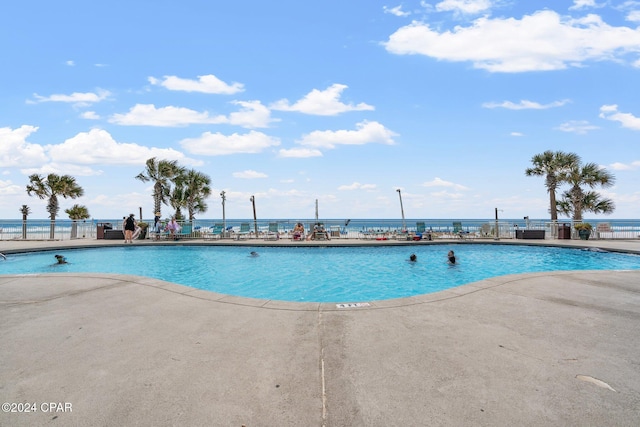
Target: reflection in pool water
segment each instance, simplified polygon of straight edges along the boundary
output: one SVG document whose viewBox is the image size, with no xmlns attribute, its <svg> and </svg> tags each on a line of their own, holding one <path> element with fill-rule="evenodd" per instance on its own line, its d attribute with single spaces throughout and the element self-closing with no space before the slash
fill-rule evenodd
<svg viewBox="0 0 640 427">
<path fill-rule="evenodd" d="M 452 244 L 447 245 L 375 247 L 317 247 L 161 246 L 135 246 L 92 249 L 62 250 L 9 255 L 6 261 L 0 261 L 0 274 L 21 274 L 63 272 L 90 272 L 131 274 L 151 277 L 201 289 L 240 296 L 278 300 L 320 302 L 361 302 L 403 297 L 434 292 L 500 275 L 563 270 L 619 270 L 640 269 L 640 256 L 636 255 L 551 247 L 472 244 Z M 453 266 L 446 261 L 449 249 L 455 249 L 457 262 Z M 69 264 L 54 265 L 55 260 L 53 254 L 64 254 Z M 417 254 L 417 262 L 408 262 L 411 253 Z M 260 256 L 250 256 L 251 251 L 255 251 Z"/>
</svg>

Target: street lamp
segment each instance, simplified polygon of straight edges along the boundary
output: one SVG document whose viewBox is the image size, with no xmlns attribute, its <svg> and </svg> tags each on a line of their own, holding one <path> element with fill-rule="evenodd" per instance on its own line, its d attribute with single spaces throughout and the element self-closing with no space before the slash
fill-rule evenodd
<svg viewBox="0 0 640 427">
<path fill-rule="evenodd" d="M 495 208 L 495 234 L 494 240 L 498 241 L 499 239 L 500 241 L 499 230 L 498 209 L 499 208 Z"/>
<path fill-rule="evenodd" d="M 398 192 L 399 196 L 400 203 L 401 209 L 402 220 L 402 224 L 403 232 L 407 230 L 406 226 L 405 217 L 403 207 L 402 199 L 401 194 L 401 190 L 399 189 L 395 190 Z"/>
<path fill-rule="evenodd" d="M 256 239 L 258 236 L 258 230 L 256 213 L 255 204 L 255 198 L 253 195 L 250 198 L 250 202 L 251 200 L 253 208 L 254 224 L 254 228 Z"/>
<path fill-rule="evenodd" d="M 220 192 L 220 195 L 222 199 L 222 209 L 223 229 L 223 235 L 225 235 L 226 231 L 226 223 L 225 208 L 226 194 L 224 190 Z"/>
</svg>

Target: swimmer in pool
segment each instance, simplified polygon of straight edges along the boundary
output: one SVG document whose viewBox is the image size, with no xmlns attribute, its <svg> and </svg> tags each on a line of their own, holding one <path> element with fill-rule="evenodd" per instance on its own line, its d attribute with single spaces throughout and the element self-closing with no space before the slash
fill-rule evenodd
<svg viewBox="0 0 640 427">
<path fill-rule="evenodd" d="M 456 258 L 454 252 L 455 251 L 450 250 L 447 255 L 448 261 L 451 264 L 455 264 L 456 262 Z"/>
<path fill-rule="evenodd" d="M 409 261 L 412 262 L 417 262 L 417 256 L 415 254 L 411 254 L 409 258 Z"/>
<path fill-rule="evenodd" d="M 250 252 L 250 257 L 257 257 L 260 255 L 257 252 L 253 251 Z"/>
<path fill-rule="evenodd" d="M 69 262 L 67 262 L 65 257 L 61 255 L 55 255 L 56 261 L 57 259 L 57 264 L 66 264 Z"/>
</svg>

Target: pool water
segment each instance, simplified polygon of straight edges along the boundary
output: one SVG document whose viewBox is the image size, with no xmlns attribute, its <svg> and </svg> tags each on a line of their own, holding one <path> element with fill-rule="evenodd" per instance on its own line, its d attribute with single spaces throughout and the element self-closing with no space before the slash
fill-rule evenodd
<svg viewBox="0 0 640 427">
<path fill-rule="evenodd" d="M 63 272 L 92 272 L 140 275 L 225 294 L 256 298 L 303 302 L 362 302 L 403 297 L 435 292 L 492 277 L 509 274 L 566 270 L 629 270 L 640 269 L 640 255 L 550 247 L 475 244 L 471 245 L 444 245 L 401 247 L 276 247 L 136 246 L 39 252 L 9 255 L 6 261 L 0 261 L 0 274 L 25 274 Z M 446 254 L 451 248 L 455 251 L 458 261 L 455 265 L 448 264 Z M 69 264 L 55 265 L 54 253 L 66 256 Z M 410 253 L 417 254 L 417 263 L 408 262 Z M 257 251 L 259 256 L 251 258 L 250 251 Z"/>
</svg>

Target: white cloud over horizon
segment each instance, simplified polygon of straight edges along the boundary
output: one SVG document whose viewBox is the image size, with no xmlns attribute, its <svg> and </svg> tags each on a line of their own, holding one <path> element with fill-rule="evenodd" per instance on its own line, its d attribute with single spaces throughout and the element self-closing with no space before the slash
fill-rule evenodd
<svg viewBox="0 0 640 427">
<path fill-rule="evenodd" d="M 470 189 L 465 186 L 448 181 L 443 180 L 439 177 L 435 177 L 432 181 L 422 183 L 421 186 L 430 188 L 433 187 L 440 187 L 451 188 L 462 191 L 466 191 Z"/>
<path fill-rule="evenodd" d="M 362 190 L 366 190 L 368 191 L 377 189 L 377 185 L 375 184 L 362 184 L 358 182 L 354 182 L 354 183 L 347 185 L 342 185 L 338 187 L 339 192 L 340 191 L 345 191 Z"/>
<path fill-rule="evenodd" d="M 256 170 L 247 170 L 239 172 L 235 172 L 231 175 L 235 178 L 246 179 L 261 179 L 268 178 L 268 175 L 264 173 L 255 171 Z"/>
</svg>

